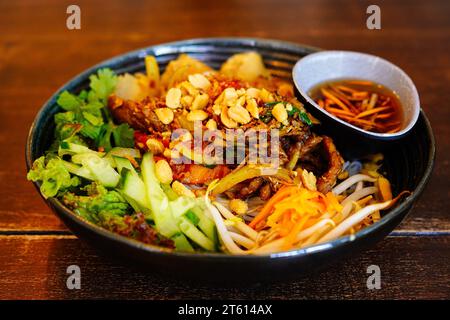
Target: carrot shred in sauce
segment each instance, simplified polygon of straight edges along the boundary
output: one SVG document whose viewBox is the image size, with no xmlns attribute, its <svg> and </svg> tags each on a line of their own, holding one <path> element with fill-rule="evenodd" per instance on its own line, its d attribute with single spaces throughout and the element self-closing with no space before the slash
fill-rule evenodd
<svg viewBox="0 0 450 320">
<path fill-rule="evenodd" d="M 311 91 L 311 96 L 321 108 L 340 119 L 366 130 L 382 133 L 393 133 L 402 129 L 402 111 L 400 102 L 396 94 L 387 88 L 383 86 L 370 81 L 362 80 L 343 80 L 341 81 L 328 82 L 317 86 Z"/>
</svg>

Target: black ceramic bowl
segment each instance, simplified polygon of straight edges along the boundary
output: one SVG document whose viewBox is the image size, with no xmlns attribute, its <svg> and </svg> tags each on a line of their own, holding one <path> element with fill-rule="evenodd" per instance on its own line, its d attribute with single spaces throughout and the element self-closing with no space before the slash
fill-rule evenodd
<svg viewBox="0 0 450 320">
<path fill-rule="evenodd" d="M 139 266 L 145 266 L 147 270 L 163 272 L 183 278 L 213 280 L 219 277 L 222 282 L 229 278 L 236 280 L 260 281 L 294 277 L 342 258 L 345 254 L 355 252 L 382 239 L 398 225 L 408 212 L 422 191 L 432 171 L 435 152 L 434 140 L 431 128 L 425 115 L 422 111 L 419 120 L 410 134 L 398 141 L 379 146 L 374 151 L 383 151 L 385 155 L 384 169 L 393 186 L 393 192 L 396 194 L 403 190 L 411 190 L 412 194 L 386 213 L 379 222 L 360 231 L 353 238 L 343 237 L 331 242 L 293 251 L 261 256 L 237 256 L 208 253 L 195 254 L 171 252 L 162 248 L 143 244 L 107 231 L 80 218 L 56 199 L 47 199 L 47 203 L 70 229 L 79 237 L 88 241 L 102 252 L 119 256 Z M 180 53 L 186 53 L 217 69 L 232 54 L 248 50 L 258 51 L 263 57 L 267 66 L 275 76 L 290 79 L 293 65 L 302 57 L 318 50 L 313 48 L 286 42 L 267 40 L 236 38 L 220 38 L 218 39 L 197 39 L 154 46 L 128 53 L 103 62 L 81 73 L 62 87 L 49 99 L 38 113 L 29 133 L 26 148 L 26 161 L 29 168 L 34 160 L 42 155 L 52 141 L 54 124 L 53 116 L 58 110 L 55 100 L 62 90 L 77 92 L 88 86 L 88 77 L 99 68 L 108 67 L 119 73 L 144 70 L 144 56 L 150 54 L 156 57 L 162 70 L 169 61 L 176 58 Z M 352 157 L 356 149 L 364 148 L 363 142 L 354 141 L 352 136 L 347 136 L 341 132 L 333 132 L 329 126 L 322 125 L 320 130 L 336 139 L 339 148 L 345 156 Z"/>
</svg>

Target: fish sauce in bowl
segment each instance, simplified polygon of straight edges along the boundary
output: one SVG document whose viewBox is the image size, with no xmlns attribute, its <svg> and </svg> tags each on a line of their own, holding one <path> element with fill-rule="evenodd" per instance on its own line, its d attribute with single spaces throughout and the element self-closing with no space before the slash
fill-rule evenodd
<svg viewBox="0 0 450 320">
<path fill-rule="evenodd" d="M 402 129 L 404 123 L 402 106 L 398 95 L 393 91 L 385 86 L 372 81 L 355 79 L 341 79 L 321 83 L 312 88 L 309 93 L 310 97 L 323 109 L 334 116 L 340 119 L 364 130 L 379 133 L 395 133 Z"/>
</svg>

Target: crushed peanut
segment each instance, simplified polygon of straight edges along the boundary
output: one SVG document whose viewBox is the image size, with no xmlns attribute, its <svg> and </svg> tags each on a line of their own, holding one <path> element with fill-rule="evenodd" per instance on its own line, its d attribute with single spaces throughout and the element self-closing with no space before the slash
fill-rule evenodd
<svg viewBox="0 0 450 320">
<path fill-rule="evenodd" d="M 304 187 L 308 189 L 308 190 L 315 191 L 317 190 L 316 182 L 316 178 L 314 174 L 311 172 L 309 172 L 305 169 L 304 168 L 301 172 L 300 177 Z"/>
<path fill-rule="evenodd" d="M 243 124 L 249 123 L 251 120 L 250 114 L 249 113 L 245 108 L 238 104 L 237 104 L 233 106 L 231 106 L 228 110 L 228 116 L 233 120 L 236 122 Z"/>
<path fill-rule="evenodd" d="M 155 172 L 156 176 L 160 182 L 164 184 L 168 184 L 172 182 L 173 178 L 173 174 L 172 170 L 170 166 L 166 160 L 160 160 L 156 162 L 155 167 Z"/>
<path fill-rule="evenodd" d="M 202 109 L 206 107 L 209 101 L 209 97 L 208 94 L 198 94 L 194 99 L 191 106 L 191 110 L 193 110 Z"/>
<path fill-rule="evenodd" d="M 194 98 L 193 97 L 189 95 L 186 95 L 181 98 L 181 103 L 183 107 L 188 108 L 191 106 L 194 100 Z"/>
<path fill-rule="evenodd" d="M 170 88 L 166 95 L 166 105 L 170 108 L 175 109 L 181 107 L 181 90 L 178 88 Z"/>
<path fill-rule="evenodd" d="M 191 83 L 187 81 L 183 81 L 180 85 L 180 88 L 183 89 L 184 92 L 182 93 L 187 94 L 193 96 L 195 96 L 199 94 L 198 88 L 197 90 Z"/>
<path fill-rule="evenodd" d="M 208 118 L 208 114 L 205 111 L 201 110 L 193 110 L 189 112 L 187 116 L 187 120 L 190 121 L 194 122 L 195 121 L 202 121 Z"/>
<path fill-rule="evenodd" d="M 189 75 L 188 78 L 189 82 L 196 88 L 198 89 L 207 90 L 211 85 L 210 81 L 203 75 L 201 74 L 192 74 L 194 75 Z"/>
<path fill-rule="evenodd" d="M 216 130 L 217 128 L 217 124 L 215 120 L 211 119 L 209 119 L 206 124 L 207 129 L 212 130 Z"/>
<path fill-rule="evenodd" d="M 221 115 L 220 113 L 221 120 L 224 125 L 229 128 L 235 128 L 237 127 L 237 123 L 228 117 L 228 110 L 227 106 L 223 106 L 222 108 Z"/>
<path fill-rule="evenodd" d="M 255 99 L 253 98 L 251 98 L 247 100 L 246 104 L 246 108 L 254 118 L 259 119 L 259 111 L 257 103 Z"/>
<path fill-rule="evenodd" d="M 248 209 L 248 206 L 246 202 L 240 199 L 233 199 L 229 201 L 229 206 L 231 210 L 232 211 L 239 215 L 243 215 L 247 213 Z"/>
<path fill-rule="evenodd" d="M 165 148 L 161 141 L 158 140 L 153 138 L 149 138 L 146 142 L 146 144 L 149 150 L 150 151 L 155 155 L 163 153 Z"/>
<path fill-rule="evenodd" d="M 154 111 L 159 120 L 164 124 L 169 124 L 173 121 L 174 117 L 174 114 L 172 110 L 168 108 L 158 108 L 154 110 Z"/>
<path fill-rule="evenodd" d="M 251 98 L 256 99 L 260 98 L 260 90 L 256 88 L 249 88 L 246 90 L 246 94 L 247 98 Z"/>
<path fill-rule="evenodd" d="M 272 110 L 272 114 L 275 118 L 278 121 L 282 123 L 284 122 L 288 119 L 288 115 L 284 105 L 283 103 L 279 103 L 275 105 Z"/>
<path fill-rule="evenodd" d="M 195 194 L 188 188 L 183 184 L 178 181 L 174 181 L 172 184 L 172 188 L 174 192 L 178 194 L 180 196 L 184 196 L 188 197 L 195 198 Z"/>
</svg>

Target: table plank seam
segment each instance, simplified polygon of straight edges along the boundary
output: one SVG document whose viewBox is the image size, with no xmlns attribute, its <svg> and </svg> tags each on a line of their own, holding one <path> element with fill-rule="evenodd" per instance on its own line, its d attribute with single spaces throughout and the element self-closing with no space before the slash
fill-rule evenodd
<svg viewBox="0 0 450 320">
<path fill-rule="evenodd" d="M 42 235 L 49 236 L 53 235 L 57 236 L 64 235 L 73 235 L 73 233 L 67 230 L 0 230 L 0 235 L 6 236 L 11 235 Z"/>
<path fill-rule="evenodd" d="M 67 230 L 0 230 L 0 236 L 41 236 L 39 235 L 46 236 L 75 236 L 73 233 Z M 387 237 L 429 237 L 450 236 L 450 231 L 411 231 L 405 230 L 407 231 L 394 231 L 390 233 Z"/>
</svg>

